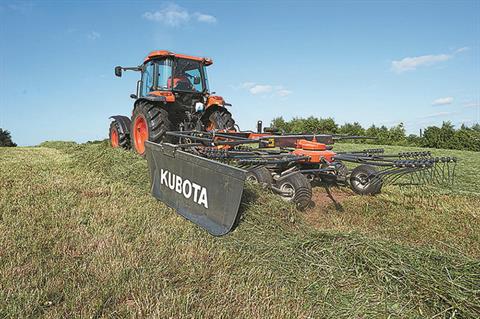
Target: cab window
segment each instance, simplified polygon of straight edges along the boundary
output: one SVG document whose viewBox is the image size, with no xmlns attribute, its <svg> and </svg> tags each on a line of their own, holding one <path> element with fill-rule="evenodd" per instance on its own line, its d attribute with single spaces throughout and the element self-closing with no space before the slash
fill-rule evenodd
<svg viewBox="0 0 480 319">
<path fill-rule="evenodd" d="M 156 61 L 158 73 L 157 84 L 158 89 L 161 90 L 165 90 L 169 88 L 172 74 L 172 60 L 168 59 L 164 60 L 160 60 Z"/>
<path fill-rule="evenodd" d="M 178 59 L 175 66 L 174 70 L 173 83 L 173 89 L 181 91 L 192 91 L 203 92 L 203 84 L 201 78 L 201 63 L 197 61 L 186 59 Z"/>
<path fill-rule="evenodd" d="M 153 85 L 154 85 L 153 81 L 154 67 L 153 62 L 149 62 L 145 67 L 143 72 L 142 75 L 142 96 L 145 96 L 149 94 L 149 92 L 153 90 Z"/>
<path fill-rule="evenodd" d="M 185 72 L 187 75 L 187 76 L 192 84 L 194 89 L 197 91 L 202 91 L 203 89 L 202 83 L 200 79 L 201 79 L 201 75 L 199 67 Z M 195 79 L 197 79 L 196 82 L 198 83 L 195 83 Z"/>
</svg>

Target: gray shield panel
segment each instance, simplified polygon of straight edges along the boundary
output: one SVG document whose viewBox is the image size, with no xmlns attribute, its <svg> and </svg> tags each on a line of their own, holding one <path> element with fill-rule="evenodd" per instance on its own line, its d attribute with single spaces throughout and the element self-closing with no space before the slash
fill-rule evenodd
<svg viewBox="0 0 480 319">
<path fill-rule="evenodd" d="M 176 210 L 179 214 L 205 229 L 211 234 L 217 236 L 224 235 L 231 231 L 238 217 L 238 212 L 244 187 L 244 183 L 246 176 L 246 171 L 241 169 L 207 159 L 176 149 L 174 145 L 166 143 L 158 144 L 146 141 L 146 155 L 150 172 L 151 186 L 151 191 L 154 197 Z"/>
</svg>

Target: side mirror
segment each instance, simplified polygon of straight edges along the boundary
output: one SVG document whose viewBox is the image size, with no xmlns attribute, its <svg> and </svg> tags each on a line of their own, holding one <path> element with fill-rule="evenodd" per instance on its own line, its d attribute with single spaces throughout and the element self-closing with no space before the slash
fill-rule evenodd
<svg viewBox="0 0 480 319">
<path fill-rule="evenodd" d="M 130 98 L 134 99 L 138 99 L 137 95 L 135 94 L 130 94 Z"/>
<path fill-rule="evenodd" d="M 122 75 L 122 67 L 120 66 L 116 66 L 115 69 L 115 74 L 117 77 L 121 77 Z"/>
<path fill-rule="evenodd" d="M 194 79 L 194 84 L 196 85 L 200 84 L 201 80 L 199 76 L 195 76 Z"/>
</svg>

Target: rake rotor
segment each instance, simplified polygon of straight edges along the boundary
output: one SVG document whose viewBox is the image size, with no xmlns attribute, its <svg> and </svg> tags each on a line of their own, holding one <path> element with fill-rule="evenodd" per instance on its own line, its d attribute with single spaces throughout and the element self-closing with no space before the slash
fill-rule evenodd
<svg viewBox="0 0 480 319">
<path fill-rule="evenodd" d="M 430 152 L 426 151 L 422 152 L 403 152 L 396 154 L 384 154 L 383 149 L 372 149 L 359 152 L 342 153 L 335 156 L 335 160 L 368 165 L 376 167 L 377 171 L 374 176 L 370 176 L 370 183 L 376 183 L 400 185 L 421 185 L 432 184 L 444 186 L 451 186 L 454 182 L 455 172 L 457 161 L 456 157 L 433 157 Z"/>
</svg>

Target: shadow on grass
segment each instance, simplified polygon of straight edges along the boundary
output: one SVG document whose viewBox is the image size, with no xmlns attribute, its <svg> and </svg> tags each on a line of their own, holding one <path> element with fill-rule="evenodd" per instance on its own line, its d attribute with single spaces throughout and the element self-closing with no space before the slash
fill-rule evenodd
<svg viewBox="0 0 480 319">
<path fill-rule="evenodd" d="M 258 200 L 259 196 L 257 192 L 251 187 L 245 185 L 246 187 L 244 189 L 242 196 L 241 202 L 237 216 L 233 226 L 232 231 L 236 229 L 240 222 L 244 213 L 246 212 L 251 204 Z"/>
<path fill-rule="evenodd" d="M 348 186 L 334 182 L 326 182 L 316 181 L 312 183 L 312 187 L 318 188 L 322 188 L 325 190 L 326 194 L 327 200 L 323 200 L 322 203 L 323 206 L 327 206 L 331 203 L 334 205 L 336 211 L 339 212 L 344 212 L 345 210 L 343 206 L 337 198 L 336 198 L 334 193 L 332 193 L 332 188 L 342 191 L 340 190 L 348 188 Z M 315 198 L 313 198 L 310 208 L 314 208 L 318 206 L 318 205 L 315 200 Z M 330 201 L 331 202 L 327 202 L 328 200 Z"/>
</svg>

